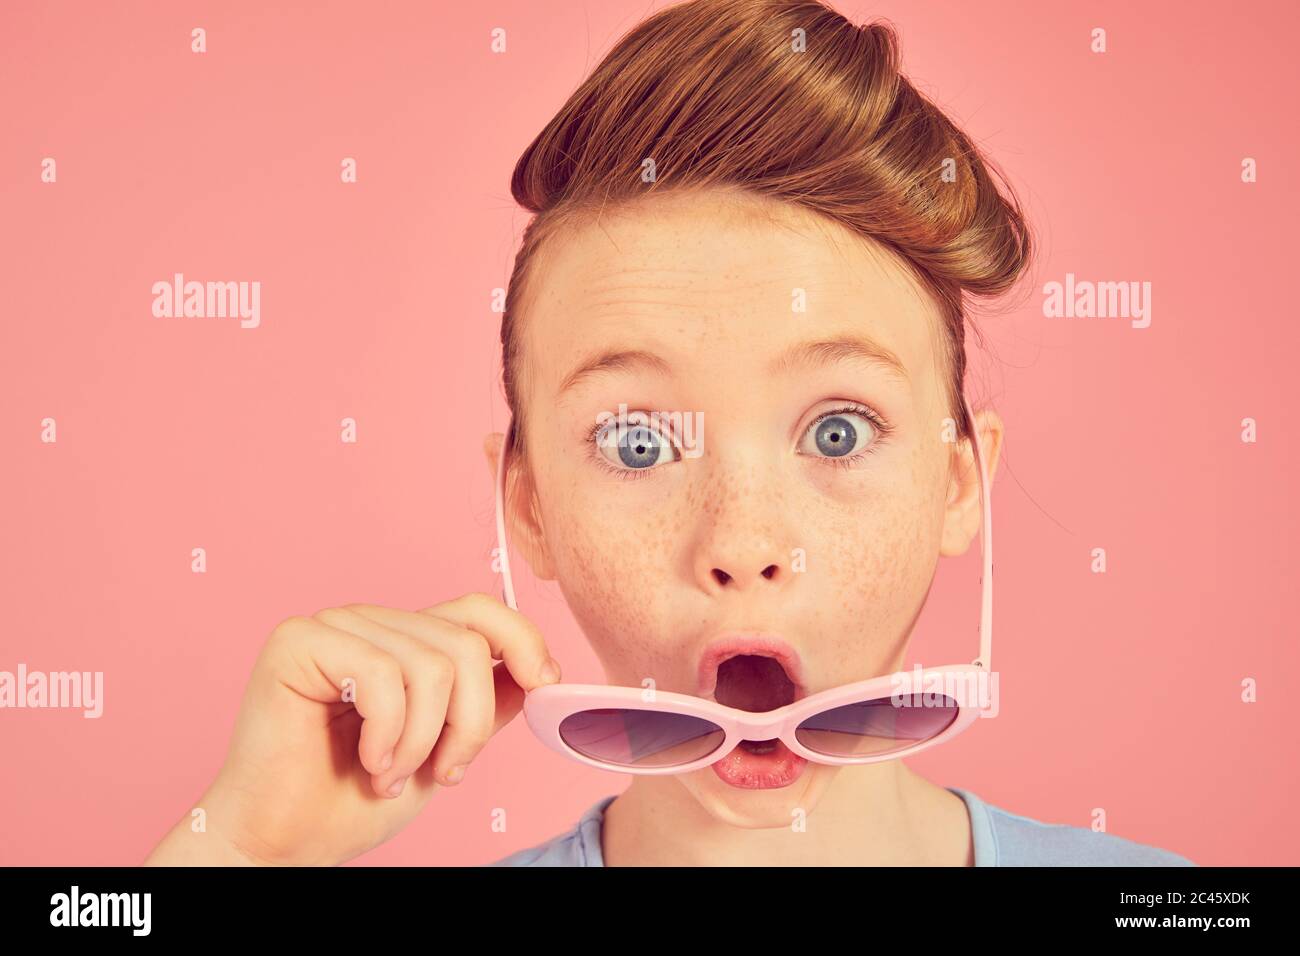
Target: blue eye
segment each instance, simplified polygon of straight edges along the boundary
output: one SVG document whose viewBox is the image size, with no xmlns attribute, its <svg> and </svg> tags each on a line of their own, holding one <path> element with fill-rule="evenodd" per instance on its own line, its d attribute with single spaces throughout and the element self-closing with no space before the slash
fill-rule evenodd
<svg viewBox="0 0 1300 956">
<path fill-rule="evenodd" d="M 834 464 L 847 464 L 860 458 L 874 450 L 879 441 L 888 431 L 883 422 L 864 406 L 832 410 L 813 422 L 806 434 L 812 441 L 812 447 L 803 446 L 800 450 L 815 457 L 837 459 Z"/>
<path fill-rule="evenodd" d="M 839 457 L 849 454 L 857 442 L 857 431 L 849 420 L 841 415 L 833 415 L 818 422 L 814 431 L 815 442 L 819 450 L 832 457 Z"/>
<path fill-rule="evenodd" d="M 646 471 L 666 460 L 677 460 L 674 456 L 675 448 L 671 441 L 656 430 L 645 424 L 633 423 L 620 427 L 616 421 L 599 427 L 594 437 L 600 456 L 614 464 L 616 470 Z"/>
</svg>

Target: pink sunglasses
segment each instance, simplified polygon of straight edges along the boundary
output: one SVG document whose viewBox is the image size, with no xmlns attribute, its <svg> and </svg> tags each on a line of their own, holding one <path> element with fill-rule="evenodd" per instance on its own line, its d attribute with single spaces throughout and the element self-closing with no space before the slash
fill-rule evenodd
<svg viewBox="0 0 1300 956">
<path fill-rule="evenodd" d="M 629 774 L 674 774 L 691 772 L 719 761 L 743 741 L 781 740 L 793 753 L 813 762 L 834 765 L 864 764 L 911 755 L 955 737 L 984 712 L 993 717 L 997 704 L 989 702 L 992 628 L 992 524 L 987 467 L 977 431 L 972 430 L 972 441 L 979 468 L 983 519 L 980 535 L 983 562 L 979 657 L 970 664 L 913 669 L 832 688 L 764 713 L 739 710 L 696 696 L 645 688 L 559 683 L 533 689 L 524 700 L 525 719 L 536 736 L 551 749 L 590 766 Z M 506 603 L 517 611 L 508 557 L 503 516 L 504 474 L 513 428 L 511 424 L 499 459 L 496 480 L 496 522 Z M 968 400 L 962 396 L 969 422 L 975 422 Z"/>
</svg>

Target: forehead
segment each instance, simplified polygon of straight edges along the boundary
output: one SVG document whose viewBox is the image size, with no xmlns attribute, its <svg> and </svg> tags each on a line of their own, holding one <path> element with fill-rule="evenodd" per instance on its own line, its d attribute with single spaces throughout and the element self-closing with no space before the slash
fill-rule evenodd
<svg viewBox="0 0 1300 956">
<path fill-rule="evenodd" d="M 647 349 L 670 358 L 676 374 L 715 369 L 721 361 L 757 368 L 796 343 L 850 336 L 867 338 L 899 358 L 914 389 L 934 388 L 939 366 L 940 318 L 934 301 L 889 250 L 807 210 L 763 198 L 713 191 L 663 195 L 558 228 L 544 243 L 532 274 L 524 350 L 537 396 L 555 398 L 575 363 L 611 348 Z"/>
</svg>

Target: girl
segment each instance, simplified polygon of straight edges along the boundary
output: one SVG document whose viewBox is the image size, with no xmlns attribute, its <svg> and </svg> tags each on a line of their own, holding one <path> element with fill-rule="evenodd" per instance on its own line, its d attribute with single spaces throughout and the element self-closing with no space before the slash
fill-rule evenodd
<svg viewBox="0 0 1300 956">
<path fill-rule="evenodd" d="M 515 262 L 502 327 L 504 382 L 511 418 L 506 516 L 513 541 L 539 579 L 556 580 L 613 685 L 681 692 L 761 713 L 820 691 L 899 670 L 941 556 L 964 554 L 981 527 L 976 441 L 993 476 L 1004 429 L 993 410 L 966 414 L 964 297 L 1005 293 L 1028 266 L 1031 242 L 1020 208 L 967 137 L 900 75 L 895 33 L 880 22 L 859 27 L 819 3 L 790 0 L 693 0 L 657 12 L 622 39 L 523 154 L 512 176 L 514 197 L 534 214 Z M 476 593 L 416 612 L 359 604 L 286 620 L 272 633 L 252 673 L 226 763 L 202 800 L 209 832 L 192 834 L 187 817 L 163 840 L 147 862 L 341 863 L 395 835 L 441 786 L 454 785 L 491 736 L 519 713 L 524 693 L 560 678 L 541 635 L 522 613 Z M 1083 828 L 1035 822 L 926 780 L 897 759 L 846 767 L 805 761 L 779 741 L 751 741 L 689 773 L 634 776 L 627 790 L 594 803 L 570 832 L 496 862 L 506 865 L 843 865 L 1190 864 L 1175 854 Z M 622 408 L 708 425 L 692 436 L 610 420 Z M 490 435 L 484 448 L 494 475 L 506 436 Z"/>
</svg>

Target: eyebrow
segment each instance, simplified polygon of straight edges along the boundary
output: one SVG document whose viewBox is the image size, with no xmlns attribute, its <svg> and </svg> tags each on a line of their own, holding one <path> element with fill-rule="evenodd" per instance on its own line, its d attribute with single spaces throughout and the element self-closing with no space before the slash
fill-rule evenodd
<svg viewBox="0 0 1300 956">
<path fill-rule="evenodd" d="M 595 358 L 581 364 L 570 372 L 563 381 L 558 391 L 559 396 L 574 388 L 582 381 L 598 375 L 616 371 L 627 371 L 640 368 L 657 375 L 665 377 L 671 374 L 671 363 L 654 353 L 637 349 L 616 349 L 601 353 Z"/>
<path fill-rule="evenodd" d="M 855 335 L 844 335 L 832 339 L 807 342 L 793 346 L 769 365 L 768 374 L 773 376 L 787 374 L 797 369 L 819 367 L 846 360 L 859 360 L 878 366 L 907 384 L 909 378 L 905 365 L 892 351 L 867 337 Z"/>
<path fill-rule="evenodd" d="M 892 351 L 866 337 L 846 334 L 832 339 L 800 343 L 788 349 L 769 364 L 767 374 L 771 376 L 784 375 L 796 370 L 823 366 L 846 360 L 864 361 L 878 366 L 904 382 L 909 380 L 905 365 Z M 563 380 L 557 394 L 562 395 L 587 379 L 606 373 L 639 369 L 665 378 L 672 373 L 672 365 L 664 358 L 647 350 L 618 348 L 605 351 L 575 367 Z"/>
</svg>

